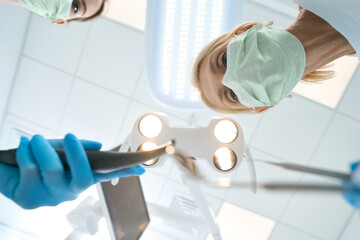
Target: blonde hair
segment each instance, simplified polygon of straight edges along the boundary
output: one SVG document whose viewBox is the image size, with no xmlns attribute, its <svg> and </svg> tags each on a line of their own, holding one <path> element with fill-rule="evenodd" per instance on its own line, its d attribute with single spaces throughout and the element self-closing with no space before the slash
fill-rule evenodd
<svg viewBox="0 0 360 240">
<path fill-rule="evenodd" d="M 237 110 L 221 108 L 214 105 L 210 102 L 202 92 L 200 81 L 200 68 L 206 56 L 207 56 L 216 48 L 233 37 L 234 35 L 238 35 L 245 32 L 253 26 L 262 23 L 258 22 L 248 22 L 238 26 L 231 31 L 227 33 L 221 35 L 205 45 L 196 58 L 193 63 L 192 68 L 191 74 L 192 82 L 195 87 L 199 89 L 201 98 L 205 105 L 214 110 L 219 112 L 232 114 L 237 113 L 257 113 L 257 111 L 250 108 Z M 335 75 L 335 71 L 327 70 L 328 65 L 323 67 L 304 76 L 300 79 L 304 82 L 317 83 L 331 78 Z"/>
</svg>

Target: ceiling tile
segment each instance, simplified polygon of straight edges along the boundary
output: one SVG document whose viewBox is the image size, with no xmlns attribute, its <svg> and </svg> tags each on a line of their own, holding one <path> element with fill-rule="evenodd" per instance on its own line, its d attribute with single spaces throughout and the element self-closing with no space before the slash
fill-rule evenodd
<svg viewBox="0 0 360 240">
<path fill-rule="evenodd" d="M 318 238 L 314 237 L 295 229 L 285 225 L 278 223 L 275 227 L 274 232 L 273 230 L 271 237 L 270 236 L 269 240 L 289 240 L 289 237 L 291 237 L 291 240 L 321 240 Z"/>
<path fill-rule="evenodd" d="M 275 220 L 279 219 L 294 191 L 280 192 L 272 191 L 259 188 L 256 194 L 252 193 L 249 188 L 236 188 L 234 187 L 229 189 L 227 194 L 225 200 L 233 204 Z M 258 183 L 279 182 L 284 182 L 297 183 L 302 175 L 302 174 L 262 163 L 256 161 L 257 160 L 264 160 L 278 162 L 282 162 L 277 159 L 261 152 L 252 149 L 252 154 L 255 160 L 256 175 Z M 236 181 L 245 183 L 250 181 L 248 167 L 244 166 L 247 162 L 243 162 L 237 174 L 233 180 Z"/>
<path fill-rule="evenodd" d="M 360 104 L 358 104 L 360 101 L 360 96 L 359 92 L 360 86 L 360 68 L 358 68 L 355 73 L 345 92 L 343 97 L 338 107 L 338 111 L 339 111 L 357 119 L 360 120 Z"/>
<path fill-rule="evenodd" d="M 82 78 L 121 94 L 131 97 L 139 77 L 143 62 L 143 34 L 125 26 L 105 19 L 101 19 L 93 22 L 85 45 L 77 75 Z"/>
<path fill-rule="evenodd" d="M 122 126 L 129 103 L 130 100 L 81 80 L 77 79 L 75 83 L 67 104 L 66 110 L 64 113 L 60 131 L 64 134 L 71 132 L 77 135 L 77 137 L 87 139 L 99 141 L 103 144 L 103 149 L 111 149 L 115 147 L 118 134 Z"/>
<path fill-rule="evenodd" d="M 140 176 L 141 183 L 144 194 L 146 201 L 152 202 L 153 203 L 157 203 L 161 193 L 163 189 L 166 182 L 166 178 L 158 175 L 154 173 L 147 171 L 146 173 Z"/>
<path fill-rule="evenodd" d="M 23 54 L 71 74 L 74 74 L 79 62 L 80 58 L 90 25 L 90 23 L 76 22 L 62 26 L 50 23 L 49 21 L 37 15 L 33 14 L 31 18 L 23 52 Z"/>
<path fill-rule="evenodd" d="M 339 240 L 356 240 L 360 235 L 360 227 L 359 229 L 360 223 L 360 219 L 359 212 L 356 210 L 355 209 L 352 217 L 350 221 L 345 228 L 344 231 L 339 238 Z"/>
<path fill-rule="evenodd" d="M 73 77 L 62 72 L 27 58 L 23 57 L 20 62 L 18 71 L 13 88 L 8 109 L 9 112 L 57 132 L 66 104 L 67 98 L 69 94 L 73 80 Z"/>
<path fill-rule="evenodd" d="M 354 120 L 342 115 L 337 114 L 331 123 L 318 148 L 310 164 L 313 166 L 326 168 L 339 171 L 349 171 L 349 166 L 351 162 L 359 160 L 360 152 L 359 144 L 360 142 L 360 122 Z"/>
<path fill-rule="evenodd" d="M 333 111 L 321 105 L 296 95 L 295 95 L 290 99 L 285 99 L 278 105 L 269 110 L 264 115 L 259 126 L 256 131 L 254 138 L 250 145 L 271 154 L 286 160 L 304 164 L 308 163 L 318 144 L 333 114 Z"/>
<path fill-rule="evenodd" d="M 331 193 L 317 192 L 314 191 L 310 192 L 303 192 L 297 191 L 292 198 L 287 207 L 281 219 L 281 222 L 315 236 L 327 240 L 337 239 L 343 228 L 346 224 L 354 209 L 348 204 L 345 201 L 339 193 L 335 192 Z M 334 182 L 323 178 L 306 175 L 302 180 L 301 183 L 307 183 L 334 184 Z"/>
</svg>

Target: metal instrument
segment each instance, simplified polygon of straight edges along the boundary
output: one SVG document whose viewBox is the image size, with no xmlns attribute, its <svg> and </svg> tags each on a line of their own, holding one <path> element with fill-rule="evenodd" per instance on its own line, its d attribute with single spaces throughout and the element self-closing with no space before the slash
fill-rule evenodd
<svg viewBox="0 0 360 240">
<path fill-rule="evenodd" d="M 140 152 L 125 152 L 107 151 L 103 151 L 87 150 L 85 151 L 89 161 L 91 167 L 94 172 L 99 172 L 104 173 L 122 169 L 141 164 L 152 159 L 157 158 L 165 154 L 172 154 L 175 141 L 172 140 L 164 144 L 153 150 Z M 0 162 L 5 163 L 9 165 L 17 167 L 18 165 L 16 159 L 16 149 L 12 149 L 8 150 L 4 150 L 0 151 Z M 64 167 L 65 171 L 69 170 L 69 167 L 66 158 L 64 149 L 55 149 Z"/>
</svg>

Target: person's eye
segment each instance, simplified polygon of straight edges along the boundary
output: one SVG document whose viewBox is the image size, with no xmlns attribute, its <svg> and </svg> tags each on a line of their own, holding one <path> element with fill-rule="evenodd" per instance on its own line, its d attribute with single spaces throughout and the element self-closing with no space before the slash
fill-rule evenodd
<svg viewBox="0 0 360 240">
<path fill-rule="evenodd" d="M 224 66 L 227 67 L 227 56 L 226 52 L 225 52 L 222 57 L 222 59 L 221 59 Z"/>
<path fill-rule="evenodd" d="M 79 6 L 77 0 L 74 0 L 72 3 L 72 8 L 75 14 L 76 13 L 77 13 L 79 9 Z"/>
<path fill-rule="evenodd" d="M 235 101 L 239 100 L 238 99 L 237 95 L 231 90 L 230 89 L 230 94 L 231 98 Z"/>
</svg>

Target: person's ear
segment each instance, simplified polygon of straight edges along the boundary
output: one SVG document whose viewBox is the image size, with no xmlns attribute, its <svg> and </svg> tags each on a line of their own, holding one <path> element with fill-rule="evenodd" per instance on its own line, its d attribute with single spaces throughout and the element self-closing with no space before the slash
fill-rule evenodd
<svg viewBox="0 0 360 240">
<path fill-rule="evenodd" d="M 67 21 L 63 19 L 58 19 L 58 20 L 53 22 L 54 24 L 63 25 L 67 23 Z"/>
</svg>

